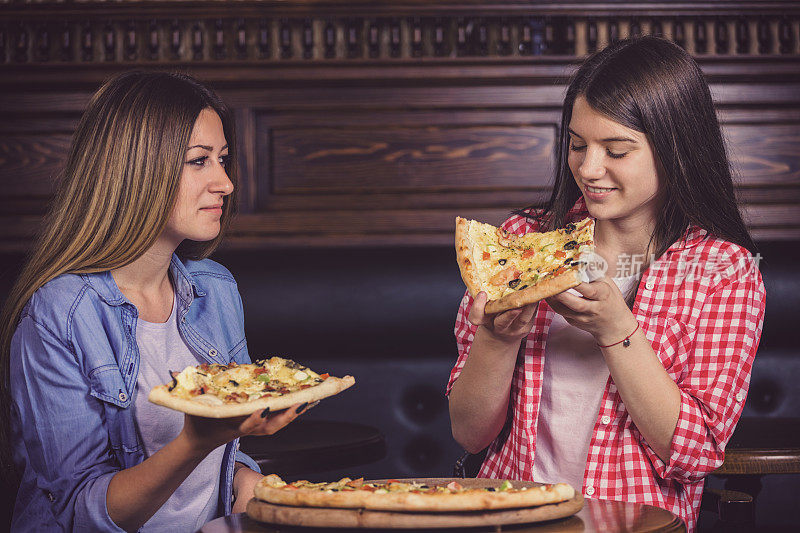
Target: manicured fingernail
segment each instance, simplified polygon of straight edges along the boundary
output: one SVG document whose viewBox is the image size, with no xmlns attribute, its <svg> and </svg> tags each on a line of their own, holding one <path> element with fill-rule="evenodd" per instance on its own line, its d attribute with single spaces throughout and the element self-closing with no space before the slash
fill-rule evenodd
<svg viewBox="0 0 800 533">
<path fill-rule="evenodd" d="M 296 413 L 299 414 L 308 406 L 308 402 L 306 402 L 302 404 L 297 408 Z"/>
<path fill-rule="evenodd" d="M 270 410 L 269 406 L 262 411 L 262 412 L 260 416 L 263 418 L 265 418 L 268 414 Z"/>
</svg>

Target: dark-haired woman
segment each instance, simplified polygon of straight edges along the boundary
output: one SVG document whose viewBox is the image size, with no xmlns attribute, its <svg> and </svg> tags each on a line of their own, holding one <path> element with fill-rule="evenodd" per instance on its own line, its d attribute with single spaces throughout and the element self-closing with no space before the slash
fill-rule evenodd
<svg viewBox="0 0 800 533">
<path fill-rule="evenodd" d="M 238 451 L 238 437 L 247 434 L 273 434 L 301 413 L 301 405 L 277 414 L 264 412 L 233 419 L 214 420 L 185 415 L 147 402 L 149 389 L 168 380 L 170 371 L 202 363 L 249 363 L 241 300 L 235 281 L 226 268 L 206 258 L 215 249 L 232 214 L 236 181 L 236 145 L 231 113 L 211 91 L 188 76 L 155 72 L 130 72 L 112 78 L 94 95 L 77 128 L 55 200 L 31 255 L 4 308 L 1 353 L 3 475 L 20 480 L 11 527 L 15 531 L 194 531 L 214 517 L 234 511 L 243 511 L 260 476 L 256 463 Z"/>
<path fill-rule="evenodd" d="M 663 507 L 683 518 L 691 531 L 695 526 L 705 476 L 722 464 L 726 444 L 741 413 L 762 328 L 766 292 L 751 253 L 755 248 L 737 208 L 729 165 L 709 90 L 697 65 L 685 51 L 664 39 L 647 37 L 617 42 L 586 60 L 570 83 L 563 108 L 555 185 L 548 203 L 518 211 L 502 225 L 512 233 L 550 230 L 590 215 L 596 220 L 595 248 L 609 266 L 606 277 L 530 306 L 496 315 L 484 314 L 485 293 L 462 299 L 455 330 L 460 356 L 452 372 L 448 388 L 453 435 L 473 454 L 489 446 L 480 476 L 570 482 L 587 497 L 646 503 Z"/>
</svg>

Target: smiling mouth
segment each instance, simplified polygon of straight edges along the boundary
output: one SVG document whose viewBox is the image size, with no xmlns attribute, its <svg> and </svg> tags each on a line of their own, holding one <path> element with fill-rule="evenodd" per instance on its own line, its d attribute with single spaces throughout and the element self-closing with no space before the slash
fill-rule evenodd
<svg viewBox="0 0 800 533">
<path fill-rule="evenodd" d="M 617 189 L 615 188 L 608 188 L 594 187 L 586 185 L 586 190 L 592 193 L 602 193 L 609 192 Z"/>
</svg>

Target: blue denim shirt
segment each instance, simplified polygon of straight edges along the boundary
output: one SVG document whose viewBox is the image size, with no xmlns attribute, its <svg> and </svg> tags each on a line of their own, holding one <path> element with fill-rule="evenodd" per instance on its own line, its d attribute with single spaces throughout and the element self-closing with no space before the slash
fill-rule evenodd
<svg viewBox="0 0 800 533">
<path fill-rule="evenodd" d="M 11 526 L 14 531 L 122 531 L 108 516 L 106 501 L 107 486 L 115 473 L 143 462 L 145 453 L 134 421 L 133 400 L 140 358 L 136 341 L 137 310 L 120 291 L 109 271 L 95 274 L 65 274 L 54 279 L 37 290 L 24 309 L 11 344 L 12 434 L 15 462 L 22 477 Z M 183 262 L 173 255 L 170 270 L 176 293 L 179 331 L 190 349 L 208 363 L 250 362 L 245 338 L 242 303 L 235 280 L 227 269 L 210 260 Z M 227 444 L 221 469 L 219 509 L 230 514 L 234 461 L 241 462 L 259 472 L 256 462 L 238 451 L 238 440 Z"/>
</svg>

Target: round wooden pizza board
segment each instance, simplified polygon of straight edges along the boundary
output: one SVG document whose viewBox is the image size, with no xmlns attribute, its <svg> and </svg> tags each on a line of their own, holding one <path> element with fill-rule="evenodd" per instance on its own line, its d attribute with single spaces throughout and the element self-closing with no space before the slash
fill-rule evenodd
<svg viewBox="0 0 800 533">
<path fill-rule="evenodd" d="M 252 519 L 266 523 L 310 527 L 349 528 L 384 528 L 395 529 L 476 527 L 490 525 L 519 524 L 547 521 L 571 516 L 580 511 L 584 504 L 584 500 L 581 494 L 576 492 L 575 498 L 559 503 L 533 507 L 483 511 L 453 512 L 418 512 L 378 511 L 362 509 L 325 508 L 317 507 L 298 507 L 273 504 L 253 499 L 247 504 L 247 513 Z M 503 480 L 472 478 L 415 478 L 399 480 L 406 482 L 418 482 L 430 485 L 448 483 L 455 480 L 466 487 L 495 487 L 501 484 Z M 514 487 L 537 487 L 540 483 L 512 480 Z"/>
</svg>

